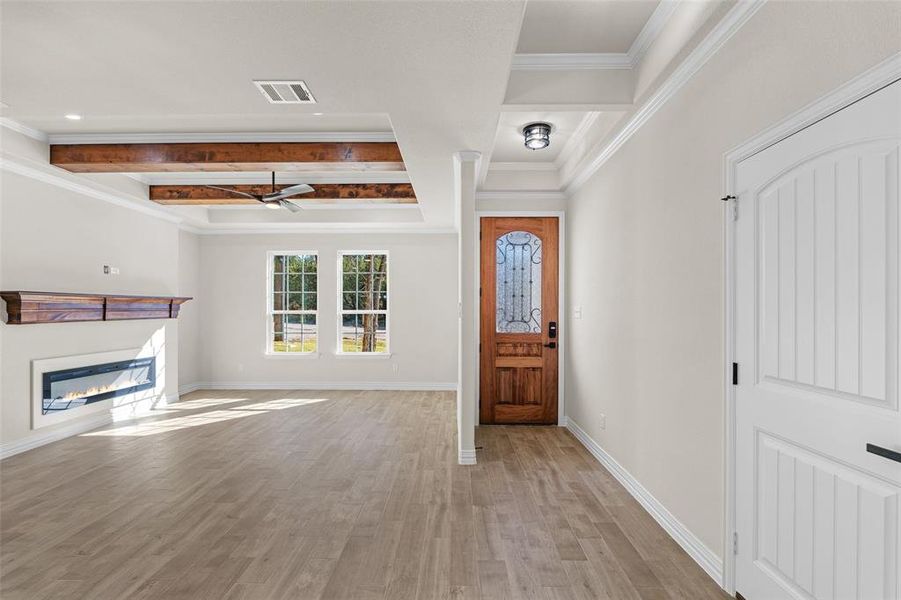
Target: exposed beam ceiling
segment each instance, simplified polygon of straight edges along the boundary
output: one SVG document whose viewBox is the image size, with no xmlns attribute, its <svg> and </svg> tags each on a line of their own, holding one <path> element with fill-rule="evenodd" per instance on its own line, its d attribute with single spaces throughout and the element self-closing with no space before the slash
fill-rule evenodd
<svg viewBox="0 0 901 600">
<path fill-rule="evenodd" d="M 310 202 L 321 204 L 416 204 L 417 200 L 411 184 L 387 184 L 369 183 L 367 184 L 316 184 L 313 192 L 293 197 L 292 200 L 298 202 Z M 149 197 L 152 201 L 165 205 L 251 205 L 260 204 L 255 200 L 229 194 L 228 192 L 202 185 L 151 185 L 149 189 Z M 265 194 L 272 191 L 271 185 L 258 184 L 220 186 L 228 189 L 251 194 Z M 290 186 L 286 184 L 276 184 L 276 191 Z"/>
<path fill-rule="evenodd" d="M 306 170 L 379 171 L 405 171 L 404 165 L 398 145 L 394 142 L 370 142 L 242 143 L 178 143 L 50 145 L 50 163 L 72 172 L 93 173 L 180 172 L 214 171 L 302 171 Z"/>
</svg>

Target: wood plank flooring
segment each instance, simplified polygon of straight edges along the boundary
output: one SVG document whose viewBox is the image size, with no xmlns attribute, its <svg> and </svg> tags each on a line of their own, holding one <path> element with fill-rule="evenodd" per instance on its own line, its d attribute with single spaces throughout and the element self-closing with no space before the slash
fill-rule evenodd
<svg viewBox="0 0 901 600">
<path fill-rule="evenodd" d="M 64 440 L 0 462 L 0 596 L 4 600 L 91 599 L 390 599 L 695 600 L 727 597 L 566 430 L 550 427 L 480 427 L 477 467 L 456 465 L 454 396 L 439 392 L 200 391 L 135 423 L 113 426 Z"/>
</svg>

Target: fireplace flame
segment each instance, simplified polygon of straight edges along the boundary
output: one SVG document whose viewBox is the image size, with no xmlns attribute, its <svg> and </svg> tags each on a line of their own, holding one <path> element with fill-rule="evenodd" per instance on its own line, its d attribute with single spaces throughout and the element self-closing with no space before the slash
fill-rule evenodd
<svg viewBox="0 0 901 600">
<path fill-rule="evenodd" d="M 97 395 L 115 391 L 117 390 L 140 385 L 140 382 L 132 380 L 122 382 L 118 382 L 114 384 L 99 386 L 94 386 L 82 391 L 72 391 L 57 399 L 61 399 L 65 401 L 70 401 L 78 399 Z"/>
</svg>

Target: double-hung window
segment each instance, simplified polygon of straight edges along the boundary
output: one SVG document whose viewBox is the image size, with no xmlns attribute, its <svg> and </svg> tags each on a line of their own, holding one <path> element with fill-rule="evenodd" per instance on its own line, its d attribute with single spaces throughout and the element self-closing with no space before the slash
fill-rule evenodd
<svg viewBox="0 0 901 600">
<path fill-rule="evenodd" d="M 271 354 L 308 354 L 318 352 L 318 255 L 314 252 L 269 252 L 268 318 L 267 351 Z"/>
<path fill-rule="evenodd" d="M 388 252 L 347 252 L 339 253 L 339 319 L 338 348 L 340 353 L 377 354 L 387 354 L 389 350 L 388 321 Z"/>
</svg>

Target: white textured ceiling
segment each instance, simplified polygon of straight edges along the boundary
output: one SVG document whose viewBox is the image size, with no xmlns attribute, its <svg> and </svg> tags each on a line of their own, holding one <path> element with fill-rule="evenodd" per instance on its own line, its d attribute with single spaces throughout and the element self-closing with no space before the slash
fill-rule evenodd
<svg viewBox="0 0 901 600">
<path fill-rule="evenodd" d="M 517 53 L 626 53 L 659 3 L 659 0 L 529 0 L 517 49 Z"/>
<path fill-rule="evenodd" d="M 582 112 L 506 112 L 501 114 L 494 149 L 491 158 L 492 163 L 505 162 L 553 162 L 570 140 L 588 113 Z M 549 146 L 541 150 L 530 150 L 524 146 L 524 140 L 521 130 L 524 125 L 535 121 L 548 122 L 552 127 Z"/>
<path fill-rule="evenodd" d="M 346 131 L 366 127 L 381 129 L 388 114 L 428 226 L 453 225 L 453 153 L 460 150 L 490 151 L 524 9 L 521 1 L 452 2 L 84 2 L 75 0 L 67 2 L 3 2 L 0 29 L 0 97 L 8 106 L 2 115 L 50 132 L 295 131 L 309 128 L 313 111 L 340 121 L 342 114 L 365 115 L 329 127 Z M 250 81 L 254 79 L 297 79 L 305 80 L 319 103 L 311 106 L 278 106 L 267 103 Z M 81 112 L 86 118 L 74 124 L 63 120 L 64 113 Z"/>
</svg>

